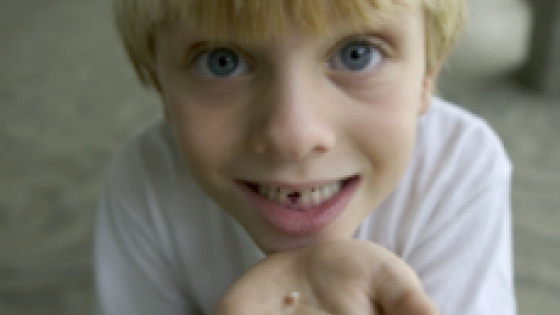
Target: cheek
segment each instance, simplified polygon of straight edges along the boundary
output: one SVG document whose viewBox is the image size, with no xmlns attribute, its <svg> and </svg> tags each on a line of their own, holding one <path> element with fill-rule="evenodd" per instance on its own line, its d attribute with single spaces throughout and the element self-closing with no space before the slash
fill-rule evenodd
<svg viewBox="0 0 560 315">
<path fill-rule="evenodd" d="M 349 125 L 352 131 L 352 137 L 357 141 L 356 145 L 368 156 L 369 163 L 373 163 L 375 168 L 384 170 L 387 166 L 402 168 L 409 160 L 415 141 L 418 113 L 421 103 L 421 91 L 420 84 L 411 84 L 406 79 L 387 84 L 381 88 L 373 91 L 358 104 L 357 108 L 359 108 L 351 118 Z"/>
<path fill-rule="evenodd" d="M 182 94 L 169 99 L 167 105 L 171 123 L 174 128 L 178 142 L 181 148 L 184 158 L 194 172 L 216 173 L 220 171 L 226 164 L 239 145 L 242 132 L 240 121 L 234 106 L 206 98 L 187 97 Z"/>
<path fill-rule="evenodd" d="M 414 146 L 415 132 L 415 120 L 405 116 L 393 117 L 395 116 L 376 116 L 369 120 L 360 122 L 356 130 L 356 134 L 364 135 L 358 141 L 359 146 L 371 165 L 375 168 L 377 172 L 390 171 L 399 171 L 408 163 Z"/>
</svg>

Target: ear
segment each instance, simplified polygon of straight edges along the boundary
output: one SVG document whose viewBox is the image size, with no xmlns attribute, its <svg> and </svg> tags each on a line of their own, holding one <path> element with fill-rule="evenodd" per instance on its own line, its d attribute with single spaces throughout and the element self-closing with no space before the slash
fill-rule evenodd
<svg viewBox="0 0 560 315">
<path fill-rule="evenodd" d="M 431 105 L 432 98 L 435 92 L 437 80 L 441 65 L 436 66 L 431 72 L 426 74 L 423 79 L 422 89 L 421 96 L 421 105 L 419 111 L 419 116 L 425 114 L 429 109 Z"/>
</svg>

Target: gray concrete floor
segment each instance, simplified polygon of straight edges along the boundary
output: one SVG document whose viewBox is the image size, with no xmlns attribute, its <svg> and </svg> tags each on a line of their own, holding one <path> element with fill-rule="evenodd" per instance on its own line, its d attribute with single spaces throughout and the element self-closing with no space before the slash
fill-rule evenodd
<svg viewBox="0 0 560 315">
<path fill-rule="evenodd" d="M 136 81 L 112 29 L 108 1 L 44 0 L 0 0 L 0 315 L 60 315 L 91 314 L 91 237 L 96 200 L 104 170 L 113 152 L 130 135 L 159 114 L 159 105 L 154 95 L 142 90 Z M 560 313 L 560 108 L 560 101 L 537 96 L 501 79 L 482 79 L 468 86 L 448 75 L 443 90 L 443 94 L 486 118 L 502 137 L 515 165 L 513 192 L 516 278 L 520 315 L 551 315 Z"/>
</svg>

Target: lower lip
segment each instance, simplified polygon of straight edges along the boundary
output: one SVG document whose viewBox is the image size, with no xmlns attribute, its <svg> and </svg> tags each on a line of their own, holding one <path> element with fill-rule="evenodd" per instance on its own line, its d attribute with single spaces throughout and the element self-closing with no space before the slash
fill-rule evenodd
<svg viewBox="0 0 560 315">
<path fill-rule="evenodd" d="M 305 210 L 301 211 L 285 208 L 278 204 L 262 196 L 250 188 L 245 184 L 240 184 L 243 194 L 248 198 L 249 202 L 265 220 L 274 227 L 282 232 L 289 234 L 297 235 L 314 233 L 323 229 L 335 221 L 348 205 L 358 187 L 361 179 L 357 176 L 346 181 L 340 191 L 330 199 L 321 204 Z"/>
</svg>

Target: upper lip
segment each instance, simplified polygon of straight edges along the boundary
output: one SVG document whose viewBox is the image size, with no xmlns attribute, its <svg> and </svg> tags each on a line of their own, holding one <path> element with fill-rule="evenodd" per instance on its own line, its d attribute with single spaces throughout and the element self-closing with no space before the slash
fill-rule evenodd
<svg viewBox="0 0 560 315">
<path fill-rule="evenodd" d="M 301 190 L 313 188 L 318 187 L 322 187 L 336 182 L 341 181 L 345 182 L 351 179 L 358 177 L 358 175 L 352 175 L 350 176 L 342 177 L 338 179 L 322 180 L 298 181 L 287 181 L 265 180 L 239 180 L 238 182 L 242 183 L 246 185 L 258 185 L 275 187 L 282 188 L 289 190 Z"/>
</svg>

